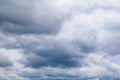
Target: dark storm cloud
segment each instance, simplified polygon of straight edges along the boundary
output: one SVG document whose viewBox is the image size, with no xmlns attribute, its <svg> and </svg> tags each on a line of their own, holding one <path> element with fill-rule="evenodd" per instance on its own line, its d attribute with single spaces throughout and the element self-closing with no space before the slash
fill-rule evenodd
<svg viewBox="0 0 120 80">
<path fill-rule="evenodd" d="M 28 67 L 37 68 L 50 66 L 55 67 L 67 67 L 65 68 L 73 67 L 77 67 L 81 66 L 82 58 L 83 60 L 84 56 L 80 54 L 87 53 L 83 55 L 87 55 L 92 52 L 96 49 L 95 46 L 96 45 L 91 44 L 86 41 L 79 40 L 79 41 L 75 39 L 75 41 L 71 42 L 65 41 L 67 40 L 62 40 L 54 36 L 51 36 L 51 37 L 47 35 L 41 36 L 31 35 L 33 36 L 29 35 L 24 35 L 26 36 L 16 36 L 15 41 L 13 37 L 13 41 L 12 42 L 12 37 L 11 37 L 10 41 L 5 38 L 2 39 L 6 39 L 6 42 L 11 43 L 6 45 L 6 43 L 3 45 L 1 45 L 8 49 L 14 49 L 12 48 L 18 49 L 22 49 L 24 50 L 24 54 L 26 59 L 25 63 L 23 60 L 23 63 Z M 88 45 L 93 45 L 91 46 Z M 12 45 L 13 44 L 15 45 Z"/>
<path fill-rule="evenodd" d="M 77 60 L 78 56 L 73 53 L 70 52 L 64 45 L 60 44 L 61 43 L 55 40 L 48 40 L 46 41 L 42 41 L 42 45 L 40 46 L 46 46 L 42 49 L 35 49 L 35 46 L 31 55 L 30 53 L 29 55 L 25 53 L 26 55 L 26 59 L 27 61 L 25 63 L 26 66 L 35 68 L 44 67 L 50 66 L 53 67 L 68 67 L 66 68 L 71 67 L 75 67 L 80 66 L 80 65 Z"/>
</svg>

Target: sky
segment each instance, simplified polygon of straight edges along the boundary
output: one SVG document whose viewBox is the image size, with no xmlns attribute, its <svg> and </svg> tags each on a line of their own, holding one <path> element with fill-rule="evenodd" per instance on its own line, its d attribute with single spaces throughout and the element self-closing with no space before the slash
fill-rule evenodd
<svg viewBox="0 0 120 80">
<path fill-rule="evenodd" d="M 118 80 L 120 77 L 120 0 L 0 0 L 0 80 Z"/>
</svg>

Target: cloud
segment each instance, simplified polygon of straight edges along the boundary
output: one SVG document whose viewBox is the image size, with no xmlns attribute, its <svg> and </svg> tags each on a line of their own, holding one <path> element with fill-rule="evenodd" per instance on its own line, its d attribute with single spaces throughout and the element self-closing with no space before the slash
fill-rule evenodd
<svg viewBox="0 0 120 80">
<path fill-rule="evenodd" d="M 85 51 L 88 51 L 88 53 L 92 51 L 94 52 L 96 51 L 100 52 L 98 51 L 103 51 L 104 53 L 104 51 L 109 54 L 119 54 L 119 50 L 115 51 L 114 49 L 120 48 L 119 47 L 118 36 L 120 36 L 119 29 L 119 24 L 118 19 L 120 18 L 118 18 L 120 13 L 119 12 L 115 12 L 110 10 L 107 11 L 99 9 L 89 14 L 80 14 L 73 16 L 70 20 L 65 22 L 62 29 L 61 28 L 61 32 L 59 34 L 60 38 L 61 36 L 63 40 L 67 40 L 72 42 L 76 42 L 72 44 L 76 46 L 78 46 L 81 50 L 82 48 L 81 52 L 82 50 L 85 54 Z M 111 27 L 113 28 L 115 29 L 111 29 Z"/>
<path fill-rule="evenodd" d="M 38 1 L 40 0 L 32 0 L 28 1 L 26 0 L 22 0 L 21 2 L 13 0 L 14 1 L 3 0 L 0 3 L 1 4 L 0 9 L 0 17 L 1 31 L 6 32 L 4 33 L 21 34 L 42 34 L 40 33 L 47 34 L 55 34 L 60 31 L 62 23 L 67 19 L 68 19 L 72 16 L 70 15 L 74 15 L 77 13 L 87 13 L 96 10 L 96 8 L 101 8 L 106 10 L 107 8 L 108 10 L 111 9 L 117 11 L 119 11 L 119 2 L 118 0 L 112 1 L 106 0 L 106 2 L 104 2 L 104 0 L 101 1 L 97 1 L 95 0 L 91 2 L 91 1 L 82 0 L 80 1 L 76 0 L 74 1 L 70 0 L 66 1 L 62 0 L 55 1 L 55 0 L 50 1 L 46 0 L 42 1 L 44 0 Z"/>
<path fill-rule="evenodd" d="M 4 0 L 6 1 L 1 1 L 1 3 L 0 18 L 2 23 L 1 30 L 4 32 L 16 34 L 20 34 L 35 33 L 57 33 L 55 32 L 59 31 L 60 25 L 62 21 L 62 20 L 63 19 L 59 18 L 60 14 L 56 12 L 58 11 L 55 9 L 54 8 L 53 4 L 51 2 L 48 4 L 49 1 L 39 1 L 37 0 L 33 1 L 29 1 L 29 2 L 25 0 L 21 1 L 23 2 L 10 1 Z M 49 15 L 46 14 L 49 13 Z"/>
<path fill-rule="evenodd" d="M 117 65 L 108 61 L 105 57 L 104 59 L 104 56 L 94 54 L 90 54 L 85 60 L 84 58 L 86 67 L 83 67 L 82 72 L 83 70 L 83 74 L 85 70 L 86 72 L 84 75 L 84 76 L 88 77 L 92 77 L 91 78 L 96 76 L 96 78 L 100 78 L 100 80 L 111 79 L 116 80 L 118 78 L 119 70 L 120 69 L 119 65 Z M 87 72 L 92 72 L 90 73 L 86 74 L 88 73 Z"/>
<path fill-rule="evenodd" d="M 31 48 L 32 52 L 28 55 L 27 53 L 26 58 L 26 63 L 23 63 L 28 67 L 34 68 L 36 69 L 40 69 L 43 67 L 47 67 L 49 66 L 55 68 L 57 67 L 62 68 L 62 67 L 69 68 L 73 68 L 73 69 L 77 67 L 77 70 L 75 70 L 80 72 L 76 72 L 73 74 L 64 74 L 61 71 L 61 74 L 57 75 L 49 75 L 52 76 L 61 77 L 66 76 L 68 75 L 76 78 L 77 79 L 90 79 L 99 78 L 103 80 L 108 79 L 117 79 L 117 77 L 116 75 L 120 73 L 116 71 L 120 70 L 119 69 L 119 65 L 116 65 L 112 63 L 105 59 L 105 57 L 106 56 L 108 56 L 119 54 L 119 50 L 115 51 L 114 49 L 119 48 L 119 44 L 118 40 L 119 32 L 117 31 L 112 31 L 112 33 L 110 29 L 107 29 L 112 27 L 107 25 L 109 24 L 108 23 L 114 24 L 111 22 L 114 21 L 118 19 L 118 15 L 120 14 L 113 11 L 107 11 L 103 10 L 99 9 L 101 10 L 97 10 L 92 13 L 88 14 L 79 14 L 75 15 L 68 20 L 64 22 L 61 30 L 58 35 L 54 36 L 45 35 L 43 36 L 37 37 L 39 36 L 33 38 L 33 36 L 27 40 L 29 45 L 35 46 Z M 114 48 L 112 48 L 106 46 L 110 45 Z M 88 61 L 89 62 L 85 61 L 85 62 L 82 60 L 87 59 Z M 92 53 L 96 53 L 96 55 L 91 55 Z M 99 56 L 99 55 L 103 55 L 104 53 L 105 56 Z M 78 73 L 80 77 L 75 76 L 77 75 Z M 71 70 L 71 73 L 75 71 L 73 70 Z M 26 38 L 28 37 L 24 36 L 25 39 L 28 39 Z M 64 76 L 60 76 L 62 73 L 63 75 Z M 88 58 L 91 56 L 92 56 L 90 59 Z M 94 72 L 92 73 L 87 73 L 89 72 Z M 48 77 L 49 79 L 51 78 L 49 77 Z M 66 77 L 63 78 L 66 79 Z M 117 37 L 115 38 L 112 37 Z M 116 42 L 117 44 L 114 43 Z M 109 42 L 108 40 L 109 38 Z"/>
<path fill-rule="evenodd" d="M 88 79 L 92 80 L 97 79 L 104 80 L 106 79 L 117 80 L 118 76 L 117 76 L 119 73 L 120 67 L 119 67 L 120 65 L 117 65 L 108 61 L 105 57 L 104 59 L 104 55 L 99 55 L 95 53 L 93 53 L 89 55 L 84 59 L 83 63 L 84 62 L 82 67 L 72 68 L 66 68 L 52 67 L 48 66 L 50 67 L 42 67 L 38 69 L 33 70 L 35 69 L 30 70 L 32 69 L 28 69 L 22 72 L 24 73 L 20 73 L 22 74 L 20 75 L 30 79 L 37 79 L 35 78 L 40 79 L 68 79 L 66 80 L 73 79 L 77 79 L 90 80 Z"/>
<path fill-rule="evenodd" d="M 119 24 L 120 19 L 119 14 L 120 16 L 119 7 L 120 9 L 119 0 L 103 0 L 99 1 L 95 0 L 91 1 L 85 0 L 66 0 L 68 1 L 62 0 L 54 0 L 50 1 L 46 0 L 28 0 L 30 1 L 24 0 L 19 1 L 13 0 L 12 1 L 6 0 L 1 0 L 0 3 L 0 56 L 1 54 L 0 61 L 0 78 L 8 80 L 8 79 L 15 80 L 13 79 L 35 80 L 33 79 L 51 80 L 55 79 L 56 80 L 63 79 L 68 80 L 73 79 L 78 80 L 117 80 L 120 69 L 120 65 L 116 63 L 109 62 L 109 57 L 117 56 L 120 52 L 120 44 L 119 40 L 120 32 L 120 22 Z"/>
<path fill-rule="evenodd" d="M 31 50 L 29 55 L 25 53 L 26 57 L 25 65 L 28 66 L 32 66 L 30 67 L 37 68 L 46 66 L 59 67 L 74 67 L 79 66 L 78 62 L 76 58 L 77 58 L 77 55 L 74 54 L 69 51 L 70 50 L 66 48 L 66 46 L 61 43 L 53 38 L 54 39 L 47 38 L 49 39 L 43 39 L 45 40 L 38 43 L 40 44 L 35 47 L 34 48 L 32 52 L 31 53 Z M 37 63 L 34 63 L 35 62 Z"/>
<path fill-rule="evenodd" d="M 6 56 L 1 55 L 0 60 L 0 67 L 9 67 L 13 65 L 14 64 L 10 61 L 9 60 Z"/>
</svg>

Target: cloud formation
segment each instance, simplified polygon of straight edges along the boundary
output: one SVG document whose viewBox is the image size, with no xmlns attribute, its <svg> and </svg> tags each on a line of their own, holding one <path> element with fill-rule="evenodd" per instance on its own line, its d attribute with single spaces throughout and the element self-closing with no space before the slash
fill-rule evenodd
<svg viewBox="0 0 120 80">
<path fill-rule="evenodd" d="M 45 0 L 28 0 L 30 1 L 24 0 L 19 1 L 13 0 L 1 0 L 0 3 L 0 56 L 0 79 L 3 80 L 10 80 L 8 79 L 15 80 L 13 79 L 19 80 L 23 79 L 24 80 L 33 80 L 37 79 L 48 80 L 68 80 L 73 79 L 78 80 L 116 80 L 119 78 L 120 70 L 120 64 L 112 63 L 114 62 L 109 61 L 109 57 L 111 58 L 115 56 L 119 57 L 120 51 L 120 21 L 120 9 L 119 0 L 101 0 L 99 1 L 95 0 L 91 1 L 87 0 L 66 0 L 68 1 L 62 0 L 51 0 L 53 1 Z"/>
<path fill-rule="evenodd" d="M 4 1 L 2 0 L 1 3 L 2 4 L 1 7 L 0 11 L 1 25 L 1 30 L 8 33 L 19 34 L 36 33 L 34 34 L 39 33 L 55 33 L 59 30 L 61 22 L 62 22 L 62 19 L 59 17 L 60 15 L 54 7 L 52 3 L 49 1 L 37 1 L 39 0 L 31 1 L 33 0 L 29 1 L 23 0 L 20 2 L 4 0 Z M 53 29 L 54 27 L 54 31 Z"/>
<path fill-rule="evenodd" d="M 1 55 L 0 60 L 0 67 L 8 67 L 13 65 L 12 62 L 10 62 L 8 58 L 4 56 Z"/>
</svg>

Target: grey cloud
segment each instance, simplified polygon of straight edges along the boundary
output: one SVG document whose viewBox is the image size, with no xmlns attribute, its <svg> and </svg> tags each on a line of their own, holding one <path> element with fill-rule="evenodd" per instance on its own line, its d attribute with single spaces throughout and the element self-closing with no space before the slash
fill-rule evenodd
<svg viewBox="0 0 120 80">
<path fill-rule="evenodd" d="M 111 32 L 119 32 L 120 30 L 120 24 L 118 19 L 120 18 L 116 19 L 117 21 L 116 22 L 112 22 L 106 23 L 106 25 L 105 29 Z"/>
<path fill-rule="evenodd" d="M 95 46 L 97 45 L 93 45 L 89 43 L 89 41 L 85 40 L 87 41 L 81 40 L 85 38 L 86 40 L 87 36 L 86 39 L 84 36 L 82 39 L 82 36 L 80 41 L 79 38 L 74 40 L 75 41 L 70 42 L 67 40 L 58 39 L 63 37 L 59 37 L 51 36 L 51 37 L 47 35 L 45 37 L 45 35 L 40 37 L 38 36 L 32 35 L 34 36 L 24 36 L 24 38 L 17 38 L 19 39 L 18 44 L 19 42 L 20 46 L 19 48 L 22 48 L 24 50 L 24 54 L 25 54 L 26 59 L 25 63 L 23 60 L 23 62 L 27 68 L 28 67 L 37 68 L 50 66 L 55 67 L 62 67 L 67 68 L 76 67 L 80 67 L 82 64 L 82 60 L 85 56 L 86 55 L 87 55 L 92 52 L 96 49 Z M 27 40 L 27 41 L 24 40 L 28 39 Z"/>
<path fill-rule="evenodd" d="M 47 66 L 60 67 L 77 67 L 82 65 L 82 59 L 87 55 L 92 53 L 93 52 L 101 51 L 109 53 L 108 50 L 110 51 L 114 49 L 120 47 L 116 45 L 112 47 L 114 48 L 112 49 L 108 48 L 110 47 L 105 48 L 106 46 L 110 44 L 110 42 L 107 44 L 105 43 L 106 41 L 109 37 L 104 35 L 110 34 L 109 33 L 106 29 L 104 29 L 102 25 L 104 25 L 104 21 L 105 23 L 111 15 L 112 11 L 109 15 L 107 12 L 105 14 L 102 10 L 98 10 L 90 14 L 82 14 L 73 16 L 70 20 L 65 22 L 63 25 L 61 30 L 58 35 L 54 36 L 45 35 L 37 36 L 36 38 L 36 35 L 22 35 L 16 36 L 16 38 L 15 45 L 9 45 L 10 46 L 13 48 L 20 48 L 24 50 L 26 59 L 26 62 L 24 62 L 25 66 L 34 68 L 38 68 Z M 103 35 L 103 41 L 101 37 L 100 39 L 99 33 L 103 32 L 101 31 L 105 31 L 108 33 L 106 34 L 105 32 Z M 111 40 L 111 45 L 114 45 L 114 42 L 113 44 Z M 16 43 L 20 44 L 17 47 Z M 115 54 L 114 51 L 110 54 Z M 100 13 L 102 14 L 98 16 L 98 13 Z M 111 16 L 110 21 L 113 19 Z M 37 48 L 40 46 L 41 46 L 41 48 Z M 119 50 L 117 50 L 118 52 L 119 54 Z M 96 23 L 94 22 L 95 20 L 96 22 Z M 105 39 L 104 37 L 105 37 L 107 38 Z M 103 47 L 104 49 L 104 50 L 102 49 Z M 115 13 L 114 15 L 116 15 Z M 96 18 L 97 16 L 97 20 Z M 86 19 L 87 17 L 87 21 Z M 100 25 L 98 25 L 99 23 Z M 113 36 L 115 36 L 114 34 Z M 117 40 L 116 38 L 115 40 Z M 6 46 L 8 46 L 7 44 Z M 13 47 L 11 46 L 15 46 Z M 105 18 L 104 16 L 105 15 Z M 100 19 L 102 20 L 99 20 Z M 87 24 L 84 24 L 85 23 Z M 99 27 L 96 27 L 97 26 Z M 119 34 L 118 35 L 119 37 Z M 35 62 L 37 63 L 34 63 Z"/>
<path fill-rule="evenodd" d="M 85 11 L 89 11 L 90 9 L 90 13 L 97 9 L 103 9 L 107 10 L 107 9 L 104 8 L 109 7 L 110 7 L 108 10 L 113 10 L 117 9 L 115 8 L 120 6 L 116 3 L 117 1 L 117 0 L 115 2 L 113 1 L 108 1 L 109 4 L 103 4 L 104 1 L 102 0 L 101 2 L 99 1 L 93 1 L 93 3 L 90 1 L 80 1 L 74 0 L 76 1 L 69 0 L 68 3 L 65 1 L 57 0 L 59 1 L 52 0 L 54 1 L 44 0 L 45 1 L 41 0 L 42 1 L 36 0 L 32 0 L 28 1 L 26 0 L 18 1 L 18 2 L 14 0 L 13 1 L 3 0 L 0 3 L 0 22 L 2 25 L 0 29 L 2 31 L 6 33 L 19 34 L 29 34 L 27 33 L 33 34 L 33 33 L 37 34 L 41 33 L 50 34 L 54 34 L 60 31 L 62 23 L 67 19 L 69 19 L 71 16 L 76 14 L 77 13 L 85 13 Z M 112 5 L 113 9 L 111 7 L 110 5 L 111 4 L 114 4 L 114 5 Z M 63 6 L 66 6 L 66 7 L 63 10 Z M 116 4 L 118 6 L 115 6 L 115 5 Z M 98 6 L 95 5 L 99 4 L 98 5 Z M 67 6 L 66 5 L 69 5 Z M 103 8 L 100 8 L 101 7 Z"/>
<path fill-rule="evenodd" d="M 9 59 L 8 57 L 1 55 L 0 60 L 0 67 L 9 67 L 13 65 L 13 64 Z"/>
<path fill-rule="evenodd" d="M 15 42 L 15 44 L 18 43 L 19 44 L 18 46 L 14 45 L 8 45 L 11 46 L 15 46 L 11 48 L 20 48 L 24 50 L 25 58 L 26 56 L 26 61 L 24 62 L 25 66 L 33 68 L 38 68 L 47 66 L 58 67 L 80 67 L 82 64 L 82 60 L 85 56 L 94 52 L 98 53 L 99 55 L 99 52 L 104 52 L 108 55 L 115 54 L 119 54 L 119 50 L 115 51 L 114 50 L 115 48 L 119 48 L 119 46 L 115 42 L 116 42 L 117 38 L 114 38 L 114 40 L 112 40 L 112 37 L 118 37 L 119 35 L 119 33 L 114 35 L 112 33 L 110 34 L 109 30 L 107 30 L 103 28 L 104 26 L 106 27 L 104 23 L 106 23 L 108 20 L 109 19 L 109 21 L 112 21 L 113 17 L 111 17 L 111 14 L 116 15 L 115 19 L 119 13 L 117 14 L 111 11 L 110 10 L 109 14 L 107 10 L 106 14 L 104 10 L 96 10 L 95 12 L 88 14 L 81 14 L 73 16 L 72 18 L 64 23 L 61 30 L 58 35 L 54 36 L 46 35 L 23 35 L 16 36 L 16 38 L 17 42 Z M 107 46 L 111 45 L 114 48 L 107 47 Z M 108 44 L 107 38 L 108 39 L 110 39 Z M 102 14 L 98 16 L 98 13 L 100 13 Z M 109 15 L 110 16 L 110 20 L 109 17 Z M 105 33 L 102 32 L 104 31 Z M 101 36 L 102 33 L 102 38 Z M 112 35 L 114 36 L 109 36 Z M 87 21 L 86 19 L 87 17 Z M 97 26 L 99 27 L 96 27 Z M 35 62 L 37 63 L 34 63 Z"/>
<path fill-rule="evenodd" d="M 3 71 L 0 72 L 6 75 L 6 80 L 15 78 L 15 79 L 19 79 L 24 78 L 24 80 L 33 80 L 37 78 L 44 80 L 45 78 L 49 80 L 56 79 L 56 80 L 63 79 L 67 80 L 73 79 L 78 80 L 76 79 L 83 80 L 115 80 L 119 77 L 115 75 L 120 74 L 120 65 L 112 63 L 105 58 L 107 57 L 120 54 L 120 44 L 119 40 L 120 32 L 120 22 L 119 24 L 120 18 L 119 16 L 120 14 L 119 10 L 120 6 L 118 0 L 111 1 L 113 0 L 106 0 L 106 2 L 103 0 L 98 1 L 94 0 L 93 1 L 81 0 L 80 1 L 76 0 L 51 0 L 53 1 L 45 0 L 28 0 L 30 1 L 24 0 L 19 1 L 13 0 L 1 0 L 0 3 L 0 48 L 4 48 L 6 50 L 1 50 L 1 53 L 5 51 L 5 55 L 8 55 L 9 58 L 6 59 L 6 56 L 1 56 L 0 63 L 0 67 L 2 67 Z M 10 78 L 11 74 L 5 74 L 9 72 L 15 74 Z M 8 72 L 5 68 L 11 66 Z M 4 77 L 1 73 L 0 78 Z M 20 35 L 14 35 L 18 33 Z M 50 34 L 56 34 L 54 35 L 48 35 Z M 13 67 L 13 63 L 15 64 Z"/>
<path fill-rule="evenodd" d="M 119 39 L 120 34 L 118 33 L 112 33 L 108 35 L 112 35 L 110 36 L 105 38 L 103 42 L 101 42 L 101 44 L 100 49 L 104 51 L 104 52 L 109 54 L 110 55 L 116 55 L 120 53 L 119 47 L 120 48 L 119 44 L 120 46 Z"/>
<path fill-rule="evenodd" d="M 34 78 L 41 79 L 58 79 L 58 80 L 62 78 L 63 79 L 69 80 L 70 79 L 91 80 L 100 80 L 98 79 L 103 80 L 109 79 L 112 80 L 116 80 L 120 77 L 117 76 L 119 73 L 120 68 L 119 65 L 117 65 L 108 61 L 105 57 L 104 59 L 104 56 L 100 55 L 97 55 L 96 53 L 94 53 L 89 55 L 84 59 L 84 63 L 82 67 L 72 68 L 67 68 L 51 67 L 43 67 L 33 71 L 34 72 L 28 71 L 26 71 L 21 74 L 21 76 L 27 77 L 31 79 L 36 79 Z"/>
<path fill-rule="evenodd" d="M 1 30 L 4 32 L 16 34 L 20 34 L 33 33 L 57 33 L 59 30 L 60 26 L 62 22 L 62 20 L 63 19 L 59 18 L 60 14 L 56 12 L 56 11 L 51 3 L 50 4 L 46 3 L 49 1 L 37 1 L 37 0 L 33 2 L 34 1 L 23 1 L 27 3 L 25 3 L 13 1 L 9 1 L 5 0 L 7 1 L 3 1 L 0 3 L 5 5 L 1 5 L 0 15 L 0 19 L 2 23 Z M 49 14 L 49 15 L 47 14 L 48 12 Z"/>
<path fill-rule="evenodd" d="M 86 41 L 84 44 L 82 44 L 82 43 L 73 41 L 72 45 L 70 42 L 66 43 L 66 41 L 62 40 L 58 40 L 60 39 L 54 36 L 51 36 L 51 37 L 47 35 L 45 36 L 40 36 L 42 37 L 33 35 L 32 36 L 30 35 L 26 35 L 24 36 L 17 36 L 13 42 L 14 45 L 9 44 L 4 46 L 5 47 L 8 49 L 16 48 L 20 49 L 19 48 L 24 50 L 24 54 L 26 58 L 26 61 L 24 63 L 27 67 L 31 67 L 36 68 L 47 66 L 60 67 L 78 67 L 82 65 L 79 63 L 83 61 L 81 60 L 85 57 L 82 54 L 86 53 L 86 55 L 90 53 L 92 49 L 90 48 L 88 43 Z M 85 46 L 83 45 L 88 45 L 83 48 L 80 47 L 81 46 Z M 8 39 L 7 41 L 9 42 Z M 77 48 L 78 48 L 78 50 L 76 49 Z M 79 51 L 79 49 L 79 47 L 80 49 Z M 35 62 L 37 63 L 34 63 Z"/>
<path fill-rule="evenodd" d="M 47 41 L 43 42 L 45 41 L 41 42 L 45 45 L 42 45 L 46 47 L 42 49 L 34 49 L 32 54 L 34 55 L 31 55 L 31 53 L 29 57 L 27 54 L 26 58 L 27 62 L 26 60 L 25 65 L 31 67 L 36 68 L 48 66 L 57 67 L 66 67 L 66 68 L 70 67 L 74 67 L 81 66 L 77 63 L 79 63 L 77 60 L 78 56 L 73 53 L 72 53 L 63 45 L 61 45 L 57 40 L 57 42 L 53 40 L 52 42 L 52 39 L 49 43 L 49 41 L 45 42 Z"/>
</svg>

